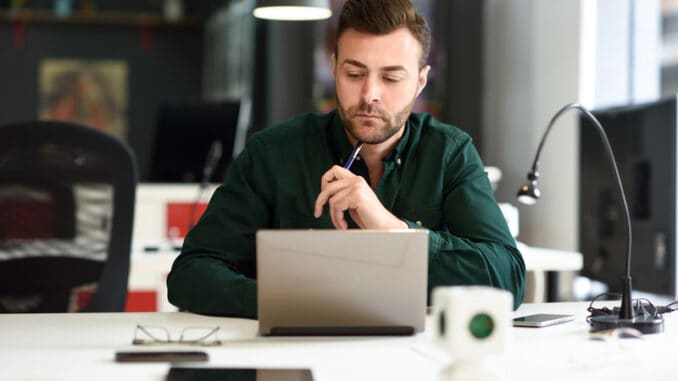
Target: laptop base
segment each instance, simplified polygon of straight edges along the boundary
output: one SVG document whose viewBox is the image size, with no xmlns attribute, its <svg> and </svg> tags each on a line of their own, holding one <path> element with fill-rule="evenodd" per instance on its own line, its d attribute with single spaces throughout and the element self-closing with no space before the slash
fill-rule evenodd
<svg viewBox="0 0 678 381">
<path fill-rule="evenodd" d="M 414 327 L 408 326 L 348 326 L 344 327 L 272 327 L 269 333 L 262 335 L 269 336 L 402 336 L 413 335 L 415 331 Z"/>
</svg>

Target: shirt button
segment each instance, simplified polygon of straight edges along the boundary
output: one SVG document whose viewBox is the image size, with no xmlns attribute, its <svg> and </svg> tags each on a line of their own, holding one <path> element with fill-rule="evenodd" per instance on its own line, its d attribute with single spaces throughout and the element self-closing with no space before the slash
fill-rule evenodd
<svg viewBox="0 0 678 381">
<path fill-rule="evenodd" d="M 401 160 L 402 159 L 398 158 L 396 160 L 397 165 L 401 165 Z"/>
<path fill-rule="evenodd" d="M 416 220 L 416 224 L 419 226 L 422 226 L 422 222 L 418 220 L 417 222 Z"/>
</svg>

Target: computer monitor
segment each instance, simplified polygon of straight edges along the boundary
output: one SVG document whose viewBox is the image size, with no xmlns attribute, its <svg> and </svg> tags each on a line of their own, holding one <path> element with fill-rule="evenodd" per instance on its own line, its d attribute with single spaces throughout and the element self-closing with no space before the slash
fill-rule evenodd
<svg viewBox="0 0 678 381">
<path fill-rule="evenodd" d="M 210 181 L 221 182 L 232 159 L 234 142 L 238 123 L 240 102 L 164 102 L 159 106 L 148 180 L 152 182 L 202 182 L 203 171 L 208 153 L 214 141 L 222 142 L 222 155 Z"/>
<path fill-rule="evenodd" d="M 676 182 L 678 165 L 676 161 L 677 135 L 677 97 L 673 97 L 655 102 L 595 111 L 594 115 L 599 119 L 608 137 L 618 165 L 630 212 L 633 239 L 631 271 L 633 289 L 660 295 L 678 297 L 676 262 L 676 235 L 677 223 Z M 626 257 L 626 228 L 623 210 L 615 179 L 601 139 L 593 125 L 584 118 L 580 118 L 580 151 L 580 249 L 584 258 L 583 275 L 607 284 L 611 292 L 621 292 L 621 277 L 625 275 Z"/>
</svg>

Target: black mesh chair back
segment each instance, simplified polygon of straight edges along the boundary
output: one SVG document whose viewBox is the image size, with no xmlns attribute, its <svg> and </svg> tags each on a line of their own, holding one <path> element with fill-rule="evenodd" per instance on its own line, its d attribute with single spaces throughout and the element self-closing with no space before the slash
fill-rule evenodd
<svg viewBox="0 0 678 381">
<path fill-rule="evenodd" d="M 130 148 L 126 144 L 107 134 L 91 128 L 68 123 L 39 121 L 0 126 L 0 312 L 106 312 L 123 311 L 126 302 L 134 211 L 135 191 L 138 178 L 136 160 Z"/>
</svg>

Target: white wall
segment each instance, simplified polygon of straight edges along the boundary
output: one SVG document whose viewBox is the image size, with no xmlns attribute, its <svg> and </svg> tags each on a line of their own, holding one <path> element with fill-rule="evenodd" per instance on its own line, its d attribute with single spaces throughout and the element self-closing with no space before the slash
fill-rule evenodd
<svg viewBox="0 0 678 381">
<path fill-rule="evenodd" d="M 562 106 L 579 99 L 580 21 L 580 1 L 565 0 L 551 1 L 529 0 L 488 0 L 486 4 L 485 67 L 483 138 L 484 146 L 483 157 L 487 165 L 496 165 L 502 169 L 504 177 L 497 192 L 497 199 L 515 203 L 515 193 L 524 180 L 531 163 L 540 138 L 551 116 Z M 574 117 L 565 117 L 553 131 L 542 154 L 540 187 L 543 195 L 540 203 L 530 208 L 520 206 L 521 233 L 519 239 L 529 244 L 575 251 L 577 246 L 575 222 L 577 218 L 577 131 Z"/>
<path fill-rule="evenodd" d="M 631 77 L 633 82 L 630 97 L 634 103 L 656 100 L 661 95 L 661 50 L 662 40 L 661 21 L 662 13 L 660 0 L 633 0 L 634 12 L 633 20 L 634 26 L 633 43 Z"/>
<path fill-rule="evenodd" d="M 590 94 L 594 98 L 589 100 L 589 106 L 597 108 L 656 100 L 660 93 L 660 72 L 661 12 L 659 0 L 588 0 L 583 3 L 585 7 L 583 17 L 588 18 L 590 26 L 585 35 L 591 41 L 595 41 L 595 50 L 589 52 L 592 58 L 587 69 L 595 73 Z"/>
<path fill-rule="evenodd" d="M 659 93 L 659 0 L 487 0 L 485 14 L 483 129 L 483 157 L 485 164 L 499 167 L 505 175 L 497 191 L 497 200 L 515 203 L 515 191 L 523 184 L 541 137 L 551 117 L 563 106 L 572 102 L 579 102 L 590 108 L 624 104 L 655 99 Z M 541 201 L 533 207 L 520 206 L 520 240 L 532 245 L 571 250 L 578 250 L 578 183 L 579 153 L 578 115 L 573 110 L 558 121 L 550 133 L 541 156 L 540 177 Z"/>
</svg>

